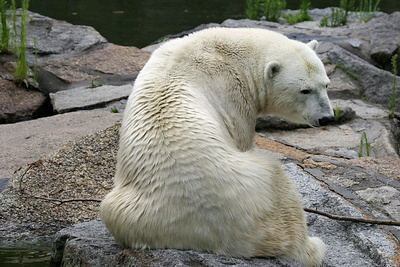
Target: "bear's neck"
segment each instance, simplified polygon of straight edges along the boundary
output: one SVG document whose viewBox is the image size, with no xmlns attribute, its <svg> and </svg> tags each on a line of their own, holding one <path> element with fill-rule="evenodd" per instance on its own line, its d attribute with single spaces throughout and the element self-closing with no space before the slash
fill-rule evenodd
<svg viewBox="0 0 400 267">
<path fill-rule="evenodd" d="M 255 85 L 248 81 L 247 81 L 243 74 L 239 75 L 233 68 L 229 70 L 226 70 L 218 76 L 210 77 L 204 79 L 202 85 L 205 85 L 209 88 L 203 92 L 212 107 L 215 119 L 219 121 L 219 125 L 222 125 L 224 132 L 228 138 L 232 139 L 238 149 L 242 151 L 247 151 L 253 147 L 253 138 L 255 131 L 255 126 L 258 110 L 258 104 L 253 103 L 258 100 L 252 93 L 253 89 L 247 87 Z"/>
</svg>

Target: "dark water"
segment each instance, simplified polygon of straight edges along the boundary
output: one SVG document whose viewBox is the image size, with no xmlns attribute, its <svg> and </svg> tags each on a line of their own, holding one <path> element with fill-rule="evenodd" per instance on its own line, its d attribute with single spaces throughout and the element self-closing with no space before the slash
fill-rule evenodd
<svg viewBox="0 0 400 267">
<path fill-rule="evenodd" d="M 53 237 L 49 236 L 42 236 L 38 237 L 10 238 L 4 239 L 0 238 L 0 267 L 40 267 L 49 266 Z"/>
<path fill-rule="evenodd" d="M 178 33 L 195 27 L 201 24 L 213 22 L 220 23 L 228 18 L 245 18 L 246 0 L 213 0 L 209 1 L 203 0 L 135 0 L 31 0 L 29 10 L 57 19 L 66 21 L 75 24 L 92 26 L 109 41 L 116 44 L 141 47 L 145 46 L 166 35 Z M 390 13 L 400 9 L 400 0 L 381 0 L 380 9 L 385 12 Z M 329 1 L 323 0 L 311 0 L 312 8 L 324 8 L 328 6 L 338 6 L 340 0 Z M 288 9 L 298 9 L 302 0 L 286 0 Z"/>
<path fill-rule="evenodd" d="M 27 248 L 21 247 L 14 247 L 12 248 L 0 248 L 0 267 L 39 267 L 48 266 L 50 261 L 51 253 L 51 247 L 44 248 L 40 248 L 28 247 Z"/>
</svg>

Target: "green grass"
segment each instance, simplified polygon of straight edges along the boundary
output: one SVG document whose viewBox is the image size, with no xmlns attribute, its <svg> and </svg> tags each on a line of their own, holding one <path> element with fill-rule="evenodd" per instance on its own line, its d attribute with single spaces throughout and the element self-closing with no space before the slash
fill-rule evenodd
<svg viewBox="0 0 400 267">
<path fill-rule="evenodd" d="M 13 34 L 12 41 L 12 48 L 15 52 L 17 48 L 17 40 L 16 42 L 17 34 L 17 26 L 16 28 L 17 21 L 16 8 L 16 4 L 15 0 L 11 0 L 11 4 L 10 9 L 13 23 L 12 24 L 12 30 Z"/>
<path fill-rule="evenodd" d="M 370 145 L 371 145 L 367 138 L 367 136 L 365 132 L 364 131 L 361 137 L 360 143 L 360 147 L 359 156 L 360 158 L 364 156 L 363 150 L 364 146 L 364 142 L 365 140 L 366 156 L 369 157 L 370 157 Z"/>
<path fill-rule="evenodd" d="M 277 22 L 282 12 L 286 7 L 286 1 L 282 0 L 264 0 L 262 4 L 263 15 L 264 15 L 266 20 L 268 21 L 272 21 Z"/>
<path fill-rule="evenodd" d="M 360 5 L 356 10 L 358 13 L 359 19 L 362 21 L 367 22 L 371 20 L 376 14 L 379 10 L 379 8 L 380 0 L 377 0 L 374 5 L 373 0 L 360 0 Z"/>
<path fill-rule="evenodd" d="M 336 123 L 339 119 L 340 115 L 340 102 L 339 100 L 335 107 L 334 112 L 334 116 Z"/>
<path fill-rule="evenodd" d="M 392 95 L 390 104 L 389 109 L 389 116 L 391 119 L 394 115 L 394 112 L 396 104 L 396 88 L 397 82 L 396 78 L 398 73 L 397 64 L 398 54 L 396 54 L 392 57 L 391 61 L 393 69 L 393 74 L 394 74 L 393 78 L 393 82 Z"/>
<path fill-rule="evenodd" d="M 7 18 L 6 1 L 4 0 L 0 0 L 0 11 L 1 31 L 1 37 L 0 52 L 3 53 L 9 53 L 9 52 L 10 30 L 8 25 L 7 24 Z"/>
<path fill-rule="evenodd" d="M 343 25 L 345 25 L 347 22 L 346 11 L 341 8 L 335 7 L 331 7 L 331 15 L 329 16 L 324 16 L 320 23 L 320 26 L 323 27 L 337 27 Z"/>
<path fill-rule="evenodd" d="M 113 113 L 120 113 L 120 112 L 117 108 L 113 107 L 111 109 L 112 114 Z"/>
<path fill-rule="evenodd" d="M 91 81 L 91 87 L 94 88 L 102 86 L 102 82 L 100 80 L 94 79 Z"/>
<path fill-rule="evenodd" d="M 284 0 L 247 0 L 247 5 L 246 14 L 248 18 L 254 20 L 258 20 L 261 16 L 265 16 L 266 21 L 278 21 L 279 17 L 280 17 L 282 12 L 286 7 L 286 1 Z"/>
<path fill-rule="evenodd" d="M 340 7 L 331 7 L 331 16 L 324 16 L 320 23 L 320 27 L 335 27 L 348 24 L 348 16 L 350 11 L 357 11 L 358 19 L 366 22 L 372 19 L 376 14 L 379 9 L 379 5 L 381 0 L 376 0 L 375 4 L 373 0 L 360 0 L 358 7 L 355 7 L 355 0 L 340 0 Z"/>
<path fill-rule="evenodd" d="M 27 79 L 28 75 L 28 67 L 26 58 L 27 40 L 27 12 L 29 5 L 29 0 L 22 0 L 21 26 L 20 37 L 20 42 L 18 46 L 17 48 L 16 46 L 17 63 L 15 68 L 15 72 L 14 72 L 16 83 L 22 84 L 23 82 L 28 88 L 28 83 Z"/>
<path fill-rule="evenodd" d="M 38 61 L 37 63 L 38 56 L 38 52 L 37 37 L 34 37 L 34 41 L 35 55 L 34 62 L 33 79 L 33 83 L 36 83 L 37 79 L 37 69 Z"/>
<path fill-rule="evenodd" d="M 283 17 L 287 20 L 288 23 L 292 25 L 300 22 L 307 21 L 313 21 L 312 17 L 308 14 L 308 12 L 311 6 L 311 4 L 310 0 L 302 0 L 302 2 L 300 8 L 299 13 L 295 14 L 287 14 Z"/>
<path fill-rule="evenodd" d="M 260 0 L 247 0 L 247 5 L 246 14 L 249 19 L 253 20 L 257 20 L 259 19 L 260 7 Z"/>
</svg>

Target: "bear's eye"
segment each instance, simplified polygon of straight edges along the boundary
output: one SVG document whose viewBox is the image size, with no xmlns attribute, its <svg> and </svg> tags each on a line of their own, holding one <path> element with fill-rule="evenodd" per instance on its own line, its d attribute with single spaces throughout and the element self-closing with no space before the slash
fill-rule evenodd
<svg viewBox="0 0 400 267">
<path fill-rule="evenodd" d="M 301 89 L 301 94 L 310 94 L 312 91 L 309 89 L 303 89 L 302 91 Z"/>
</svg>

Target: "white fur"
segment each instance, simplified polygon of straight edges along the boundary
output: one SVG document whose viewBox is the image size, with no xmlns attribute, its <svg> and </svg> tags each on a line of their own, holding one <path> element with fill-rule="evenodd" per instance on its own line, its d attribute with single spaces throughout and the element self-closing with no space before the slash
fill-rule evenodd
<svg viewBox="0 0 400 267">
<path fill-rule="evenodd" d="M 301 200 L 291 180 L 286 177 L 277 161 L 264 151 L 253 148 L 253 140 L 255 123 L 257 115 L 273 113 L 295 121 L 317 126 L 321 116 L 332 116 L 332 110 L 326 92 L 326 86 L 329 82 L 321 62 L 315 54 L 316 42 L 306 45 L 270 31 L 257 29 L 230 29 L 216 28 L 201 31 L 186 37 L 168 42 L 156 50 L 137 78 L 126 108 L 122 125 L 115 182 L 115 186 L 103 201 L 101 208 L 102 219 L 117 241 L 127 248 L 162 248 L 193 249 L 246 258 L 258 256 L 262 257 L 277 256 L 297 261 L 308 266 L 317 266 L 321 264 L 325 249 L 321 239 L 308 237 Z"/>
</svg>

